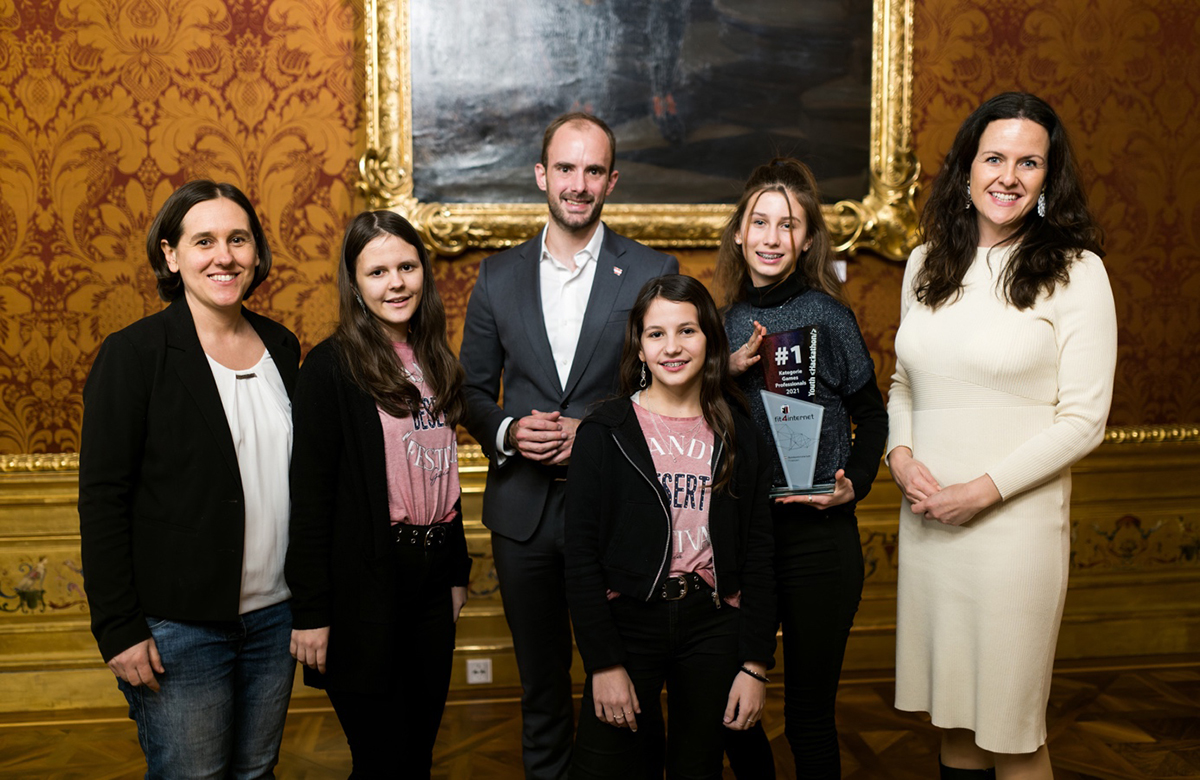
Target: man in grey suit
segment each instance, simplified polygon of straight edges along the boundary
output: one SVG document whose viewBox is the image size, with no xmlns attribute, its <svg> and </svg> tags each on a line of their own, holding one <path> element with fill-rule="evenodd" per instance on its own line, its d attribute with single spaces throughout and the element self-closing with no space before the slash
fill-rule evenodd
<svg viewBox="0 0 1200 780">
<path fill-rule="evenodd" d="M 547 195 L 550 219 L 539 237 L 483 260 L 468 306 L 460 358 L 466 372 L 467 427 L 490 459 L 482 521 L 492 532 L 492 546 L 506 617 L 512 635 L 523 691 L 523 756 L 527 778 L 565 778 L 574 731 L 570 672 L 572 645 L 564 586 L 563 539 L 566 474 L 577 425 L 592 403 L 614 394 L 627 316 L 641 286 L 652 277 L 679 271 L 676 260 L 608 230 L 599 220 L 604 201 L 616 184 L 615 140 L 609 127 L 595 116 L 575 112 L 555 119 L 544 134 L 541 162 L 534 167 L 537 184 Z"/>
</svg>

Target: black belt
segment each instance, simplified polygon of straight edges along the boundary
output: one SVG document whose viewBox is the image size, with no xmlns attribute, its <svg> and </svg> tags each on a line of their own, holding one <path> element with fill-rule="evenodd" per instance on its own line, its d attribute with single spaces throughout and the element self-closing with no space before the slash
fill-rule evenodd
<svg viewBox="0 0 1200 780">
<path fill-rule="evenodd" d="M 658 596 L 661 600 L 674 601 L 682 599 L 690 593 L 703 593 L 712 594 L 713 588 L 697 573 L 687 573 L 676 576 L 671 576 L 665 579 L 658 590 Z"/>
<path fill-rule="evenodd" d="M 431 525 L 412 525 L 400 523 L 392 526 L 396 544 L 408 547 L 421 548 L 426 550 L 443 547 L 446 543 L 449 535 L 450 523 L 439 523 Z"/>
</svg>

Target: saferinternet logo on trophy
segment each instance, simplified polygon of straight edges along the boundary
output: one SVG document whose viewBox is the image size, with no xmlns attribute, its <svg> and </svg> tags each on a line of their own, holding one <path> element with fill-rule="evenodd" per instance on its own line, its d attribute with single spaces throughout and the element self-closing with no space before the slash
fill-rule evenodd
<svg viewBox="0 0 1200 780">
<path fill-rule="evenodd" d="M 758 351 L 767 389 L 760 391 L 787 485 L 774 487 L 770 493 L 772 497 L 833 492 L 834 484 L 813 484 L 814 475 L 824 409 L 821 405 L 801 399 L 815 398 L 818 354 L 817 345 L 818 332 L 816 326 L 807 326 L 794 330 L 765 336 Z"/>
</svg>

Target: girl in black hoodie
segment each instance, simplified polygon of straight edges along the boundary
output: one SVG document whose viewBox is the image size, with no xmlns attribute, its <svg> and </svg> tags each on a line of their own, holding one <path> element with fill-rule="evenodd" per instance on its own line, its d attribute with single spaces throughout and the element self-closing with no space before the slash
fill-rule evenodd
<svg viewBox="0 0 1200 780">
<path fill-rule="evenodd" d="M 571 771 L 572 778 L 661 777 L 665 765 L 669 776 L 721 777 L 723 729 L 747 729 L 759 720 L 765 697 L 766 671 L 772 666 L 775 646 L 775 610 L 771 526 L 767 496 L 770 485 L 770 455 L 751 422 L 729 402 L 741 398 L 728 373 L 728 344 L 716 306 L 703 285 L 688 276 L 671 275 L 652 280 L 643 288 L 630 314 L 620 371 L 621 393 L 583 421 L 578 432 L 568 479 L 566 534 L 567 595 L 579 649 L 588 673 Z M 659 700 L 664 683 L 669 695 L 671 735 L 667 740 Z"/>
</svg>

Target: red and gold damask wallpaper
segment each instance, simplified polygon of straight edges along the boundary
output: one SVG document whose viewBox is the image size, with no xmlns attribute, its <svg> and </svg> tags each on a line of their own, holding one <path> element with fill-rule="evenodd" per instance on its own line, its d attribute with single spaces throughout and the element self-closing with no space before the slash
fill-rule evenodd
<svg viewBox="0 0 1200 780">
<path fill-rule="evenodd" d="M 76 451 L 84 380 L 103 336 L 160 307 L 144 251 L 145 232 L 158 207 L 176 186 L 195 177 L 235 182 L 257 203 L 276 261 L 270 278 L 251 300 L 252 307 L 289 325 L 309 348 L 324 336 L 336 312 L 331 282 L 341 229 L 356 208 L 356 161 L 363 152 L 362 7 L 353 0 L 0 0 L 0 453 Z M 928 181 L 962 119 L 983 97 L 1012 88 L 1036 92 L 1058 107 L 1069 127 L 1089 185 L 1092 204 L 1108 232 L 1108 267 L 1117 296 L 1121 344 L 1112 425 L 1196 422 L 1200 413 L 1200 203 L 1200 6 L 1189 0 L 915 0 L 914 142 Z M 899 301 L 901 265 L 865 255 L 850 262 L 848 290 L 886 389 Z M 461 322 L 481 252 L 438 263 L 439 283 L 449 309 L 453 343 L 461 339 Z M 712 251 L 679 252 L 685 270 L 710 278 Z"/>
<path fill-rule="evenodd" d="M 187 180 L 204 177 L 236 183 L 256 203 L 277 260 L 269 280 L 252 299 L 253 307 L 288 324 L 312 344 L 316 325 L 334 316 L 330 269 L 353 198 L 356 162 L 362 151 L 361 7 L 346 0 L 51 0 L 0 0 L 0 438 L 0 453 L 77 450 L 83 382 L 103 336 L 161 307 L 143 246 L 151 219 L 173 189 Z"/>
</svg>

